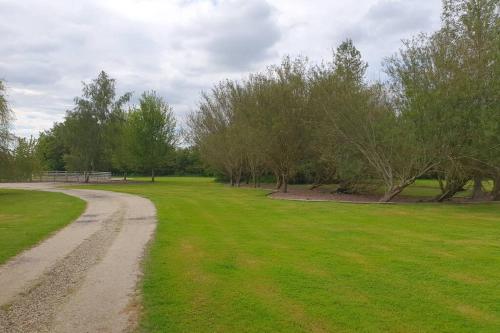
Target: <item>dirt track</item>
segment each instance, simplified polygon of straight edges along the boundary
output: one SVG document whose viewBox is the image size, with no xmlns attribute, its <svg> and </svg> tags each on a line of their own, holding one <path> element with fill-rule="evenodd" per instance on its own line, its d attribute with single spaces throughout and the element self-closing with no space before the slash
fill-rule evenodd
<svg viewBox="0 0 500 333">
<path fill-rule="evenodd" d="M 146 245 L 153 235 L 156 224 L 156 212 L 153 204 L 147 199 L 132 195 L 94 190 L 74 190 L 60 189 L 46 183 L 32 184 L 0 184 L 1 188 L 19 188 L 61 192 L 87 200 L 87 209 L 81 217 L 39 245 L 20 254 L 0 267 L 0 332 L 124 332 L 134 327 L 138 312 L 136 294 L 137 283 L 140 277 L 140 263 Z"/>
</svg>

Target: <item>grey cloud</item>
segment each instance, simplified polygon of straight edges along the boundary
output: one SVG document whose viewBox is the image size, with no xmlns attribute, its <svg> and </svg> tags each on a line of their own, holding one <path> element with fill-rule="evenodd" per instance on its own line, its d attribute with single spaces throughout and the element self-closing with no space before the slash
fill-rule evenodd
<svg viewBox="0 0 500 333">
<path fill-rule="evenodd" d="M 383 60 L 387 57 L 395 53 L 401 46 L 401 41 L 421 32 L 429 32 L 437 29 L 439 25 L 439 21 L 440 3 L 415 0 L 379 0 L 368 8 L 358 21 L 340 32 L 336 37 L 339 39 L 351 38 L 360 50 L 365 60 L 369 63 L 368 74 L 369 79 L 374 80 L 382 80 L 386 78 L 383 68 Z"/>
<path fill-rule="evenodd" d="M 221 3 L 217 5 L 217 14 L 220 18 L 215 20 L 211 17 L 202 18 L 194 29 L 189 34 L 196 36 L 201 36 L 201 44 L 207 52 L 209 60 L 220 68 L 231 70 L 242 70 L 251 68 L 252 66 L 269 57 L 271 48 L 278 42 L 281 36 L 281 32 L 276 22 L 274 9 L 267 1 L 244 1 Z"/>
<path fill-rule="evenodd" d="M 12 65 L 8 63 L 0 63 L 0 75 L 10 84 L 19 84 L 28 86 L 37 85 L 53 84 L 62 77 L 56 68 L 47 63 L 32 61 L 25 61 L 24 63 Z"/>
<path fill-rule="evenodd" d="M 81 94 L 81 82 L 94 79 L 101 69 L 117 80 L 118 93 L 134 91 L 134 103 L 144 90 L 155 90 L 174 106 L 176 114 L 182 119 L 186 112 L 196 107 L 200 91 L 208 89 L 216 82 L 226 78 L 242 78 L 252 71 L 262 70 L 267 65 L 279 61 L 279 56 L 297 51 L 308 57 L 314 48 L 316 58 L 329 59 L 331 43 L 349 36 L 360 42 L 363 54 L 370 54 L 370 62 L 381 59 L 382 55 L 389 55 L 400 38 L 432 22 L 426 16 L 430 12 L 435 16 L 437 6 L 429 1 L 406 0 L 392 1 L 358 0 L 355 5 L 346 0 L 340 5 L 357 8 L 351 12 L 357 15 L 359 8 L 365 8 L 366 12 L 352 18 L 360 20 L 342 28 L 340 23 L 323 24 L 339 6 L 339 1 L 323 0 L 312 1 L 264 0 L 158 0 L 136 1 L 132 0 L 110 1 L 90 0 L 77 2 L 64 0 L 39 1 L 35 0 L 0 0 L 0 78 L 7 80 L 9 99 L 17 117 L 16 127 L 19 134 L 33 133 L 51 126 L 52 121 L 61 120 L 66 110 L 72 107 L 74 97 Z M 341 32 L 332 37 L 332 30 Z"/>
<path fill-rule="evenodd" d="M 435 23 L 436 4 L 431 4 L 415 0 L 396 0 L 380 0 L 369 8 L 360 21 L 342 32 L 343 36 L 352 38 L 356 42 L 362 43 L 377 40 L 385 40 L 395 38 L 399 40 L 402 36 L 426 30 Z"/>
</svg>

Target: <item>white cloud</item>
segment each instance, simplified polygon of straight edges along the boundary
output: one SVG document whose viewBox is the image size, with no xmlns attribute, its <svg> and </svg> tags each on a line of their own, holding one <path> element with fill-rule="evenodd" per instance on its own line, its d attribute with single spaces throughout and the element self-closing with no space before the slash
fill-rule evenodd
<svg viewBox="0 0 500 333">
<path fill-rule="evenodd" d="M 11 104 L 16 114 L 16 134 L 21 135 L 35 134 L 40 130 L 50 128 L 53 121 L 60 121 L 76 96 L 80 95 L 81 81 L 89 81 L 103 69 L 116 79 L 119 92 L 134 91 L 137 98 L 143 90 L 158 90 L 172 105 L 180 118 L 196 105 L 200 91 L 225 78 L 240 78 L 252 71 L 263 70 L 266 65 L 277 62 L 286 54 L 307 56 L 313 61 L 330 58 L 332 49 L 345 38 L 352 37 L 370 64 L 369 77 L 377 78 L 382 58 L 395 52 L 400 44 L 400 40 L 422 31 L 432 31 L 438 27 L 440 4 L 437 0 L 361 0 L 357 1 L 339 0 L 294 1 L 286 0 L 110 0 L 70 1 L 2 0 L 0 4 L 0 34 L 4 37 L 0 46 L 0 77 L 6 80 Z"/>
</svg>

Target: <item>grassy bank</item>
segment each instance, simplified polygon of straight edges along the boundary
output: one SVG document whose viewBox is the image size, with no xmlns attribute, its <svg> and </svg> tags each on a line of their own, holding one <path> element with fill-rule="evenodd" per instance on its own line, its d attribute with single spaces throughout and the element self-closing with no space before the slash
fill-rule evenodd
<svg viewBox="0 0 500 333">
<path fill-rule="evenodd" d="M 500 204 L 450 205 L 422 204 L 398 205 L 362 205 L 327 202 L 297 202 L 269 200 L 261 190 L 231 188 L 203 178 L 164 178 L 155 184 L 103 185 L 98 188 L 138 194 L 150 198 L 158 208 L 159 223 L 156 236 L 146 263 L 143 288 L 145 308 L 141 328 L 148 332 L 471 332 L 499 332 L 500 318 Z"/>
<path fill-rule="evenodd" d="M 77 218 L 83 211 L 85 207 L 85 202 L 79 199 L 59 193 L 55 193 L 34 191 L 12 190 L 0 189 L 0 264 L 4 263 L 10 258 L 22 251 L 38 243 L 49 235 Z"/>
</svg>

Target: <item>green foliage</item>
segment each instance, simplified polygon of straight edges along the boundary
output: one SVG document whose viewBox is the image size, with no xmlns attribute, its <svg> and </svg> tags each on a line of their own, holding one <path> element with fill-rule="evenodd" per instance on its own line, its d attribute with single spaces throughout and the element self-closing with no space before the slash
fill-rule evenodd
<svg viewBox="0 0 500 333">
<path fill-rule="evenodd" d="M 169 172 L 166 174 L 180 175 L 178 176 L 192 175 L 199 176 L 206 175 L 207 171 L 205 169 L 203 165 L 200 157 L 199 152 L 196 148 L 192 147 L 188 147 L 182 148 L 183 147 L 175 149 L 174 156 L 175 158 L 172 162 L 168 169 Z"/>
<path fill-rule="evenodd" d="M 155 172 L 166 160 L 166 155 L 173 151 L 176 137 L 175 134 L 175 120 L 172 109 L 163 99 L 154 92 L 145 92 L 141 97 L 138 107 L 130 112 L 128 120 L 129 121 L 131 141 L 131 150 L 135 165 L 142 170 L 151 172 L 152 180 L 154 182 Z"/>
<path fill-rule="evenodd" d="M 19 181 L 32 181 L 41 170 L 40 160 L 37 153 L 38 141 L 32 137 L 28 138 L 17 138 L 15 146 L 13 150 L 13 174 L 11 179 Z"/>
<path fill-rule="evenodd" d="M 114 129 L 114 121 L 116 113 L 121 113 L 124 105 L 129 101 L 131 94 L 127 93 L 116 99 L 115 86 L 115 80 L 110 78 L 105 72 L 101 72 L 98 77 L 89 84 L 83 83 L 83 96 L 75 98 L 75 106 L 74 110 L 68 112 L 63 125 L 63 135 L 65 144 L 68 148 L 67 153 L 64 157 L 66 167 L 68 170 L 89 171 L 109 169 L 111 166 L 110 146 L 115 142 L 106 139 L 112 136 L 108 132 Z"/>
<path fill-rule="evenodd" d="M 457 0 L 446 0 L 444 4 L 442 29 L 430 36 L 422 36 L 406 42 L 399 55 L 389 59 L 387 69 L 392 81 L 392 87 L 397 99 L 399 111 L 407 114 L 420 145 L 426 145 L 437 161 L 441 160 L 435 171 L 445 182 L 440 200 L 453 196 L 463 183 L 474 177 L 495 177 L 499 170 L 498 149 L 500 145 L 498 127 L 499 107 L 498 68 L 500 37 L 498 9 L 499 0 L 475 0 L 471 1 Z"/>
<path fill-rule="evenodd" d="M 297 171 L 307 151 L 310 119 L 307 106 L 306 60 L 300 58 L 291 60 L 287 56 L 280 65 L 269 67 L 267 73 L 255 75 L 241 84 L 229 81 L 219 83 L 210 94 L 203 94 L 199 110 L 191 115 L 189 123 L 191 130 L 192 139 L 199 148 L 203 157 L 208 164 L 226 175 L 233 184 L 239 185 L 243 171 L 248 171 L 256 184 L 266 167 L 273 171 L 285 190 L 289 180 Z"/>
<path fill-rule="evenodd" d="M 39 134 L 37 152 L 43 170 L 60 171 L 66 170 L 64 158 L 67 153 L 67 147 L 65 144 L 63 135 L 64 125 L 57 123 L 50 129 Z"/>
<path fill-rule="evenodd" d="M 138 106 L 126 111 L 125 106 L 132 94 L 127 93 L 117 99 L 115 92 L 115 80 L 110 78 L 105 72 L 101 72 L 97 78 L 88 84 L 83 83 L 83 97 L 75 97 L 75 108 L 68 112 L 63 122 L 55 124 L 51 130 L 41 133 L 36 151 L 42 170 L 67 170 L 82 171 L 109 170 L 123 174 L 125 178 L 128 172 L 142 173 L 157 170 L 164 172 L 172 171 L 169 165 L 174 165 L 174 173 L 193 172 L 189 167 L 198 168 L 197 174 L 203 173 L 193 158 L 191 167 L 185 159 L 182 171 L 176 169 L 176 162 L 172 163 L 175 140 L 175 120 L 171 107 L 159 96 L 153 92 L 143 94 Z"/>
</svg>

